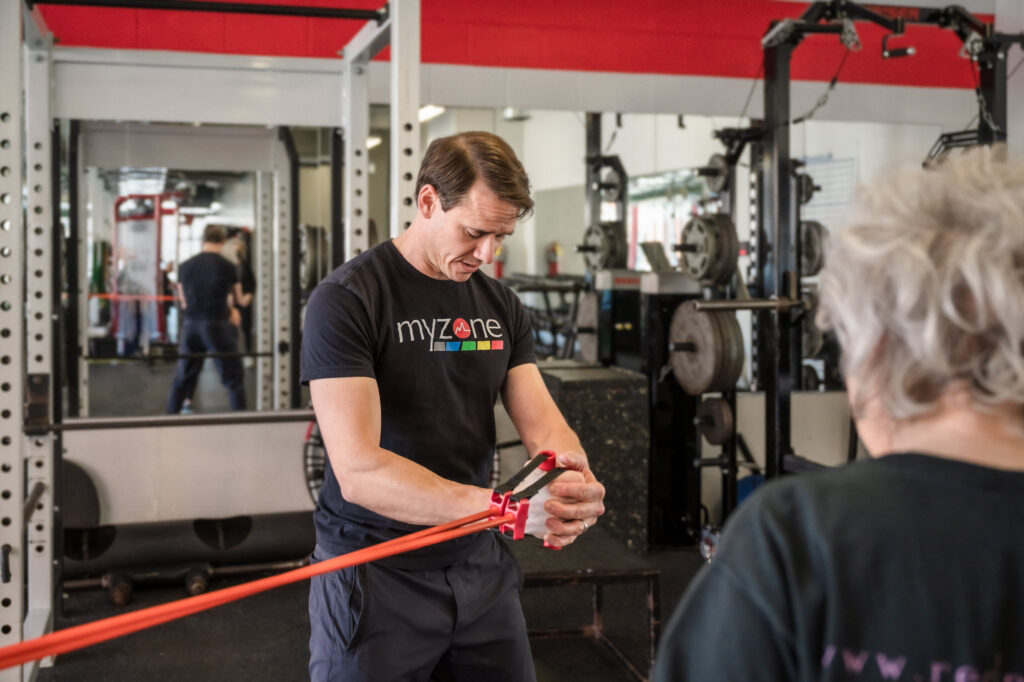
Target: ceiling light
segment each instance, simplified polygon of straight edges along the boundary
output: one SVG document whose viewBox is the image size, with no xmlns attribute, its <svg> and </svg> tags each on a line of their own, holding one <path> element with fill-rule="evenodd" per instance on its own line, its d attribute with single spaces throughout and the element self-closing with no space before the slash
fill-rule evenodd
<svg viewBox="0 0 1024 682">
<path fill-rule="evenodd" d="M 378 136 L 371 136 L 367 138 L 366 147 L 368 150 L 376 147 L 382 144 L 382 138 Z"/>
<path fill-rule="evenodd" d="M 179 213 L 183 215 L 203 216 L 207 216 L 212 213 L 211 208 L 203 206 L 181 206 L 179 209 Z"/>
<path fill-rule="evenodd" d="M 445 112 L 445 107 L 433 105 L 425 105 L 419 109 L 418 121 L 422 123 L 433 119 Z"/>
<path fill-rule="evenodd" d="M 503 110 L 503 120 L 511 122 L 519 122 L 528 120 L 530 116 L 529 112 L 523 109 L 512 107 L 505 107 Z"/>
</svg>

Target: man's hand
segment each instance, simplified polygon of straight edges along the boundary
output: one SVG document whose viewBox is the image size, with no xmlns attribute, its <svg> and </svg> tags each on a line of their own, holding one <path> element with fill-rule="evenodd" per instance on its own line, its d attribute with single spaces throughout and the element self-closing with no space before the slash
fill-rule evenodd
<svg viewBox="0 0 1024 682">
<path fill-rule="evenodd" d="M 589 468 L 586 456 L 579 452 L 567 451 L 557 455 L 557 466 L 582 473 L 582 480 L 578 477 L 560 476 L 547 488 L 553 497 L 544 504 L 545 510 L 552 516 L 547 521 L 548 534 L 544 538 L 547 543 L 556 547 L 562 547 L 570 544 L 587 529 L 595 524 L 599 516 L 604 513 L 603 499 L 605 494 L 604 486 L 598 482 Z"/>
<path fill-rule="evenodd" d="M 239 310 L 234 307 L 230 307 L 229 319 L 231 324 L 239 328 L 241 324 L 241 316 Z"/>
<path fill-rule="evenodd" d="M 547 500 L 556 499 L 564 503 L 571 503 L 569 498 L 555 498 L 550 491 L 551 487 L 557 481 L 583 483 L 585 478 L 579 471 L 562 471 L 554 481 L 541 489 L 530 499 L 529 514 L 524 528 L 525 533 L 541 539 L 546 540 L 552 535 L 547 526 L 548 521 L 552 518 L 546 507 Z M 519 488 L 526 489 L 530 484 L 529 476 Z M 541 476 L 546 472 L 540 471 Z"/>
</svg>

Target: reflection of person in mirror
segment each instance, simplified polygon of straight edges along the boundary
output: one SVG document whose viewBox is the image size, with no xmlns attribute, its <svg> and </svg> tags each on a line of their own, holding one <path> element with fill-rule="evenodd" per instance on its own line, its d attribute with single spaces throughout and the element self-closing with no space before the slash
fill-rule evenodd
<svg viewBox="0 0 1024 682">
<path fill-rule="evenodd" d="M 251 299 L 254 295 L 256 286 L 255 274 L 252 267 L 252 255 L 251 250 L 252 236 L 249 230 L 241 229 L 238 233 L 238 270 L 242 293 Z M 246 353 L 254 351 L 252 335 L 253 319 L 253 307 L 250 305 L 240 308 L 241 322 L 240 328 L 245 342 Z M 252 361 L 247 356 L 246 361 Z"/>
<path fill-rule="evenodd" d="M 160 290 L 162 314 L 164 319 L 165 339 L 172 341 L 177 337 L 176 331 L 177 317 L 175 309 L 176 288 L 172 275 L 175 269 L 174 261 L 166 261 L 161 268 L 161 286 Z"/>
<path fill-rule="evenodd" d="M 551 498 L 532 501 L 532 533 L 558 548 L 570 544 L 602 515 L 604 490 L 591 471 L 582 446 L 552 400 L 536 364 L 529 314 L 513 292 L 478 270 L 533 206 L 526 172 L 508 144 L 490 133 L 470 132 L 433 141 L 427 151 L 417 181 L 415 218 L 404 234 L 361 253 L 326 277 L 308 298 L 302 346 L 301 380 L 308 383 L 329 459 L 315 515 L 317 561 L 487 509 L 492 502 L 488 474 L 495 448 L 495 402 L 499 395 L 530 456 L 550 448 L 567 471 L 544 489 Z M 485 532 L 313 578 L 310 588 L 310 677 L 313 682 L 440 679 L 527 682 L 536 680 L 519 597 L 520 580 L 514 556 L 497 533 Z"/>
<path fill-rule="evenodd" d="M 238 352 L 238 326 L 241 322 L 238 307 L 248 307 L 252 295 L 243 294 L 235 265 L 220 254 L 226 239 L 224 228 L 216 225 L 208 225 L 203 232 L 202 252 L 179 265 L 177 289 L 184 322 L 178 351 L 183 355 L 193 355 L 206 353 L 233 354 Z M 178 413 L 196 382 L 204 361 L 203 357 L 179 358 L 173 385 L 168 397 L 167 413 Z M 238 355 L 213 357 L 223 384 L 228 389 L 231 410 L 245 410 L 245 400 L 242 364 Z"/>
<path fill-rule="evenodd" d="M 230 226 L 225 228 L 226 239 L 220 253 L 222 257 L 228 260 L 237 267 L 240 263 L 242 255 L 241 250 L 243 247 L 241 234 L 242 228 Z"/>
<path fill-rule="evenodd" d="M 980 148 L 946 160 L 934 170 L 915 169 L 863 189 L 846 226 L 832 232 L 819 285 L 818 327 L 834 330 L 841 346 L 846 387 L 858 435 L 871 456 L 843 467 L 785 477 L 762 487 L 729 520 L 711 563 L 694 579 L 663 634 L 653 678 L 656 682 L 778 680 L 929 680 L 939 682 L 1024 680 L 1024 395 L 1024 163 L 1003 161 L 999 148 Z"/>
</svg>

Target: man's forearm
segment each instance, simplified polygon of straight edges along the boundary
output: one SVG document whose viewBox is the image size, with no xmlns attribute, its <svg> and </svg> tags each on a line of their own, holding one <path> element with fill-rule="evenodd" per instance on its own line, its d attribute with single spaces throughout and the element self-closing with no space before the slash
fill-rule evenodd
<svg viewBox="0 0 1024 682">
<path fill-rule="evenodd" d="M 577 435 L 559 415 L 558 423 L 553 423 L 542 432 L 531 436 L 522 436 L 524 445 L 531 456 L 543 450 L 550 450 L 558 454 L 565 452 L 577 452 L 585 455 L 583 448 Z"/>
<path fill-rule="evenodd" d="M 436 525 L 488 509 L 491 491 L 485 488 L 462 484 L 442 478 L 424 467 L 388 450 L 377 447 L 340 457 L 331 455 L 331 461 L 345 499 L 390 519 L 417 525 Z"/>
</svg>

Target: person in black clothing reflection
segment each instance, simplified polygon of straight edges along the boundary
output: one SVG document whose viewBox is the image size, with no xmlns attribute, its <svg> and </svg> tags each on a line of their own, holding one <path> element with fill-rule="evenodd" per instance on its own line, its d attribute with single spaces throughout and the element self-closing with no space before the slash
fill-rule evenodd
<svg viewBox="0 0 1024 682">
<path fill-rule="evenodd" d="M 252 296 L 243 294 L 235 265 L 221 255 L 226 238 L 224 229 L 217 225 L 208 225 L 203 232 L 202 252 L 184 262 L 179 266 L 178 291 L 184 321 L 179 348 L 180 354 L 223 353 L 235 353 L 238 349 L 238 326 L 240 322 L 238 307 L 247 307 Z M 167 413 L 177 414 L 201 371 L 204 358 L 180 358 L 167 404 Z M 240 357 L 214 357 L 223 384 L 228 389 L 231 410 L 245 410 L 245 400 L 242 365 Z"/>
<path fill-rule="evenodd" d="M 252 236 L 248 230 L 242 230 L 239 234 L 239 258 L 238 271 L 242 293 L 250 299 L 254 296 L 256 285 L 255 274 L 252 267 L 252 254 L 251 250 Z M 253 313 L 251 304 L 240 308 L 241 322 L 240 328 L 245 342 L 246 353 L 254 351 L 252 335 L 253 319 Z"/>
</svg>

